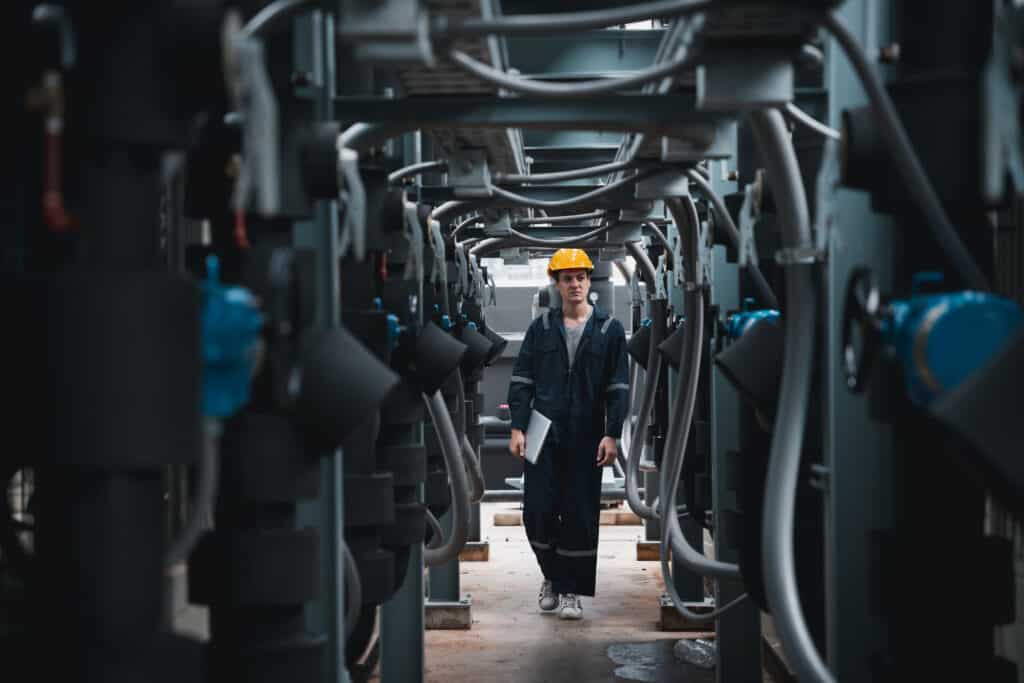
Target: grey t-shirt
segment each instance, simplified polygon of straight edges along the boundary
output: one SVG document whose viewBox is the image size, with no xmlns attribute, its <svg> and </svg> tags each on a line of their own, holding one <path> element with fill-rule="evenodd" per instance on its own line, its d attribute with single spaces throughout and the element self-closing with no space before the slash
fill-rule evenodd
<svg viewBox="0 0 1024 683">
<path fill-rule="evenodd" d="M 582 334 L 590 317 L 589 315 L 580 325 L 573 327 L 565 325 L 567 352 L 568 350 L 569 367 L 571 368 L 574 362 L 575 354 L 581 339 Z"/>
</svg>

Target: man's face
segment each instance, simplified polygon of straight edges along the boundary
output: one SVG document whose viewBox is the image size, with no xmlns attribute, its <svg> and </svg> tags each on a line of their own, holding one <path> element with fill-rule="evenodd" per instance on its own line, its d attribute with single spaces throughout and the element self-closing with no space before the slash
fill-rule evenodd
<svg viewBox="0 0 1024 683">
<path fill-rule="evenodd" d="M 556 284 L 563 302 L 575 304 L 586 302 L 590 287 L 590 281 L 589 272 L 585 269 L 571 269 L 556 272 L 557 277 Z"/>
</svg>

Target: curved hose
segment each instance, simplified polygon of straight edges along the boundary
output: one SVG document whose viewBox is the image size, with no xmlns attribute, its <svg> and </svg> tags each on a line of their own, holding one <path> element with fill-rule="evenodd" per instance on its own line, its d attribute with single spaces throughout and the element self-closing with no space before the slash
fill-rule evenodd
<svg viewBox="0 0 1024 683">
<path fill-rule="evenodd" d="M 539 224 L 548 224 L 571 223 L 603 218 L 608 212 L 604 210 L 597 210 L 595 211 L 579 214 L 571 214 L 556 216 L 548 216 L 517 219 L 513 225 L 518 226 L 523 226 Z"/>
<path fill-rule="evenodd" d="M 352 634 L 359 621 L 362 604 L 362 590 L 361 579 L 355 559 L 347 543 L 342 538 L 340 542 L 343 555 L 345 578 L 347 587 L 345 627 L 346 639 Z"/>
<path fill-rule="evenodd" d="M 412 164 L 398 169 L 388 175 L 388 184 L 395 184 L 407 177 L 418 175 L 428 171 L 439 170 L 447 168 L 447 162 L 439 160 L 428 161 Z"/>
<path fill-rule="evenodd" d="M 815 349 L 816 297 L 811 268 L 803 265 L 787 266 L 786 275 L 787 308 L 782 378 L 765 487 L 762 558 L 766 594 L 783 645 L 799 680 L 834 681 L 833 676 L 818 653 L 803 614 L 797 587 L 793 537 L 796 493 Z M 782 115 L 776 109 L 750 113 L 750 121 L 768 173 L 772 179 L 772 188 L 782 227 L 783 242 L 786 247 L 799 248 L 812 245 L 809 211 L 798 164 Z"/>
<path fill-rule="evenodd" d="M 588 240 L 607 232 L 615 226 L 610 224 L 595 229 L 579 235 L 560 238 L 538 238 L 518 231 L 513 228 L 509 228 L 508 234 L 521 241 L 540 246 L 557 246 L 574 244 Z"/>
<path fill-rule="evenodd" d="M 443 540 L 444 534 L 438 520 L 430 510 L 426 507 L 425 512 L 426 521 L 432 532 L 432 536 L 431 540 L 426 546 L 427 548 L 434 549 L 438 548 Z"/>
<path fill-rule="evenodd" d="M 473 450 L 465 434 L 463 434 L 461 440 L 463 457 L 469 474 L 470 488 L 469 499 L 471 503 L 477 503 L 482 500 L 486 487 L 485 481 L 480 462 Z"/>
<path fill-rule="evenodd" d="M 632 160 L 615 162 L 556 172 L 532 174 L 514 174 L 494 173 L 494 183 L 545 183 L 596 177 L 614 172 L 628 169 L 635 166 L 637 162 Z"/>
<path fill-rule="evenodd" d="M 465 467 L 461 457 L 461 449 L 455 429 L 440 391 L 435 391 L 432 395 L 423 397 L 428 413 L 437 432 L 451 484 L 452 494 L 452 535 L 441 548 L 424 548 L 424 563 L 428 566 L 438 566 L 457 558 L 468 539 L 469 503 Z"/>
<path fill-rule="evenodd" d="M 657 271 L 647 255 L 641 247 L 635 242 L 625 242 L 624 247 L 635 260 L 649 287 L 649 292 L 653 295 L 656 287 Z"/>
<path fill-rule="evenodd" d="M 165 555 L 164 564 L 168 567 L 186 561 L 202 534 L 209 526 L 209 521 L 213 512 L 218 486 L 220 460 L 219 451 L 219 441 L 221 433 L 221 426 L 219 420 L 207 418 L 203 422 L 203 443 L 200 457 L 199 478 L 196 498 L 189 521 L 179 537 L 171 545 Z"/>
<path fill-rule="evenodd" d="M 684 343 L 684 357 L 686 361 L 686 380 L 678 383 L 675 410 L 666 441 L 666 462 L 662 462 L 660 490 L 665 499 L 662 509 L 672 512 L 663 516 L 663 546 L 670 543 L 673 552 L 687 568 L 699 574 L 719 578 L 740 579 L 739 565 L 709 559 L 690 545 L 683 534 L 675 514 L 678 489 L 696 402 L 702 357 L 704 330 L 704 301 L 702 275 L 697 256 L 700 245 L 699 231 L 692 214 L 693 205 L 691 197 L 686 204 L 679 197 L 664 200 L 677 225 L 687 238 L 686 269 L 696 286 L 695 291 L 688 292 L 685 299 L 686 325 Z"/>
<path fill-rule="evenodd" d="M 648 363 L 648 368 L 638 422 L 634 437 L 631 441 L 631 451 L 627 460 L 625 479 L 625 490 L 627 502 L 635 514 L 644 519 L 653 521 L 658 519 L 657 511 L 640 498 L 638 482 L 640 474 L 639 463 L 645 443 L 660 377 L 662 359 L 652 336 L 651 342 L 652 358 Z"/>
</svg>

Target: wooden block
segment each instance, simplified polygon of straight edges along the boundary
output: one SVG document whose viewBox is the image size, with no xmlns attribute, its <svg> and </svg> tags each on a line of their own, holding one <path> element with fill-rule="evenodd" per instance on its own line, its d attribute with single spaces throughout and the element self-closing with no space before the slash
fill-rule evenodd
<svg viewBox="0 0 1024 683">
<path fill-rule="evenodd" d="M 642 526 L 643 522 L 642 519 L 630 510 L 618 510 L 616 516 L 616 525 L 623 525 Z"/>
<path fill-rule="evenodd" d="M 489 542 L 484 541 L 480 542 L 467 542 L 460 553 L 459 558 L 460 562 L 485 562 L 489 561 Z"/>
<path fill-rule="evenodd" d="M 661 631 L 690 631 L 713 632 L 715 628 L 715 622 L 694 622 L 687 619 L 676 610 L 671 598 L 667 595 L 662 595 L 659 599 L 660 612 L 659 627 Z M 688 602 L 683 605 L 690 611 L 700 613 L 707 613 L 714 610 L 714 604 L 709 602 Z"/>
<path fill-rule="evenodd" d="M 636 545 L 637 557 L 637 561 L 660 561 L 660 543 L 657 541 L 638 541 Z"/>
<path fill-rule="evenodd" d="M 522 512 L 514 511 L 516 512 L 495 512 L 493 522 L 494 526 L 520 526 L 522 523 Z"/>
<path fill-rule="evenodd" d="M 425 601 L 424 606 L 424 628 L 430 630 L 471 630 L 472 619 L 471 614 L 472 600 L 468 595 L 458 602 L 447 602 Z"/>
<path fill-rule="evenodd" d="M 619 512 L 618 510 L 610 509 L 600 511 L 600 525 L 613 526 L 617 524 L 617 516 Z"/>
</svg>

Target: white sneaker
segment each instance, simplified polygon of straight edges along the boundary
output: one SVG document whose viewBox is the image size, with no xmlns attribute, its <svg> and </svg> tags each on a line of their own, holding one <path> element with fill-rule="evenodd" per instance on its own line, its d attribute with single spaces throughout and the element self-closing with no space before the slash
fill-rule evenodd
<svg viewBox="0 0 1024 683">
<path fill-rule="evenodd" d="M 552 582 L 549 580 L 544 580 L 540 590 L 538 603 L 541 610 L 546 611 L 554 610 L 558 605 L 558 596 L 552 591 Z"/>
<path fill-rule="evenodd" d="M 563 594 L 560 596 L 559 611 L 559 618 L 569 620 L 577 620 L 582 619 L 582 603 L 579 597 L 573 594 Z"/>
</svg>

